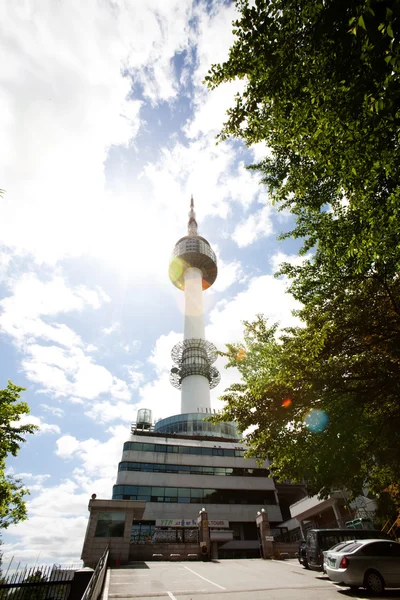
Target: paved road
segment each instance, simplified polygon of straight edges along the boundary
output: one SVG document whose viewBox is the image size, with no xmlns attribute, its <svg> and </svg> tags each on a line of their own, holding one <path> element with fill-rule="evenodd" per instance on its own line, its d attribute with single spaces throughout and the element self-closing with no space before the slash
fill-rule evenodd
<svg viewBox="0 0 400 600">
<path fill-rule="evenodd" d="M 321 574 L 305 570 L 296 560 L 278 561 L 263 561 L 259 559 L 246 559 L 244 560 L 222 560 L 218 562 L 150 562 L 135 563 L 130 567 L 109 570 L 106 582 L 107 595 L 103 598 L 124 600 L 139 599 L 154 600 L 162 598 L 173 600 L 337 600 L 365 599 L 369 596 L 362 590 L 355 594 L 344 588 L 334 585 L 330 580 Z M 388 591 L 381 598 L 388 600 L 400 598 L 400 592 Z"/>
</svg>

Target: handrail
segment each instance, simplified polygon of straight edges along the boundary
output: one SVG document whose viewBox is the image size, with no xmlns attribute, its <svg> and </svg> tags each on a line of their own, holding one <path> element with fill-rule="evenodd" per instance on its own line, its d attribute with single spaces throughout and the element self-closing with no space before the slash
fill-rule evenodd
<svg viewBox="0 0 400 600">
<path fill-rule="evenodd" d="M 102 588 L 107 567 L 108 558 L 109 554 L 109 548 L 108 545 L 103 554 L 99 560 L 87 587 L 83 595 L 81 600 L 96 600 L 99 598 Z"/>
</svg>

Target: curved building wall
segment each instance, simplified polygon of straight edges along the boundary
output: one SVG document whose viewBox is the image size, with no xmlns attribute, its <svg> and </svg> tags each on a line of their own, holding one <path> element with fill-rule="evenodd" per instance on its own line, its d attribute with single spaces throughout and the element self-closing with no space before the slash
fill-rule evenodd
<svg viewBox="0 0 400 600">
<path fill-rule="evenodd" d="M 198 435 L 210 437 L 217 437 L 237 440 L 239 437 L 235 423 L 220 423 L 214 424 L 205 420 L 208 414 L 200 413 L 188 413 L 186 414 L 181 414 L 168 417 L 157 422 L 154 427 L 154 432 L 158 433 L 191 435 L 196 436 Z"/>
</svg>

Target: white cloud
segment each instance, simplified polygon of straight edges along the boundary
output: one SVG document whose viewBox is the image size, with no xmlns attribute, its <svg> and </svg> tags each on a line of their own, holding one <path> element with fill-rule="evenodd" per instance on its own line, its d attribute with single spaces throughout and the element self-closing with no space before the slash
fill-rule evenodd
<svg viewBox="0 0 400 600">
<path fill-rule="evenodd" d="M 252 320 L 257 314 L 261 313 L 267 316 L 271 324 L 279 321 L 281 328 L 298 324 L 298 318 L 292 315 L 291 311 L 301 306 L 290 294 L 286 293 L 287 281 L 280 279 L 276 279 L 270 275 L 264 275 L 252 279 L 245 291 L 239 293 L 230 301 L 220 301 L 211 312 L 209 319 L 210 324 L 206 328 L 206 337 L 222 349 L 225 343 L 237 342 L 243 338 L 243 329 L 242 320 Z"/>
<path fill-rule="evenodd" d="M 80 336 L 64 324 L 54 321 L 58 315 L 73 311 L 96 310 L 110 299 L 100 288 L 93 290 L 83 286 L 68 287 L 62 276 L 55 276 L 47 281 L 43 281 L 33 274 L 26 274 L 12 284 L 12 294 L 1 301 L 0 305 L 3 310 L 0 321 L 3 332 L 11 336 L 14 344 L 23 351 L 21 365 L 28 379 L 40 386 L 40 391 L 52 394 L 55 398 L 71 397 L 95 400 L 102 394 L 109 394 L 112 399 L 127 401 L 131 395 L 130 389 L 127 383 L 114 375 L 105 367 L 96 363 L 88 353 L 94 349 L 92 345 L 86 347 Z M 51 317 L 54 322 L 48 323 L 43 320 Z M 43 345 L 43 342 L 54 342 L 50 345 Z"/>
<path fill-rule="evenodd" d="M 97 422 L 102 424 L 117 420 L 121 420 L 127 423 L 132 422 L 135 418 L 136 411 L 134 406 L 132 403 L 119 401 L 114 403 L 105 400 L 100 402 L 95 402 L 90 406 L 89 410 L 85 411 L 85 415 Z"/>
<path fill-rule="evenodd" d="M 120 215 L 128 203 L 114 194 L 110 197 L 104 193 L 104 162 L 112 145 L 128 146 L 138 133 L 142 123 L 140 113 L 143 101 L 132 97 L 132 82 L 143 85 L 143 95 L 155 102 L 175 99 L 178 93 L 176 76 L 172 63 L 174 55 L 188 47 L 192 1 L 188 0 L 143 0 L 138 4 L 133 2 L 99 3 L 94 0 L 83 3 L 79 0 L 54 4 L 49 0 L 37 5 L 2 5 L 0 17 L 6 35 L 1 40 L 0 51 L 7 59 L 1 74 L 2 91 L 0 95 L 0 131 L 4 153 L 0 169 L 0 181 L 7 192 L 0 205 L 2 228 L 0 241 L 21 253 L 31 253 L 36 260 L 54 263 L 61 257 L 85 254 L 106 257 L 121 249 L 120 243 L 115 246 L 120 226 Z M 135 204 L 146 205 L 142 196 L 136 192 Z"/>
<path fill-rule="evenodd" d="M 105 335 L 109 335 L 116 332 L 120 331 L 120 328 L 121 326 L 119 322 L 115 321 L 108 327 L 102 329 L 102 331 Z"/>
<path fill-rule="evenodd" d="M 36 435 L 48 433 L 55 433 L 59 434 L 61 430 L 59 426 L 55 424 L 50 424 L 46 423 L 39 417 L 34 416 L 30 414 L 26 415 L 22 415 L 20 419 L 14 423 L 16 426 L 20 426 L 30 424 L 34 425 L 39 427 L 39 429 L 36 433 Z"/>
<path fill-rule="evenodd" d="M 57 314 L 75 311 L 81 311 L 88 306 L 94 309 L 98 308 L 109 299 L 101 289 L 91 290 L 82 285 L 70 289 L 61 276 L 54 276 L 46 281 L 41 280 L 34 273 L 26 273 L 11 284 L 12 294 L 0 302 L 2 313 L 0 320 L 0 325 L 3 331 L 11 336 L 18 345 L 23 344 L 34 338 L 42 338 L 69 347 L 82 344 L 80 337 L 64 324 L 56 323 L 49 324 L 41 319 L 42 316 L 52 317 Z"/>
<path fill-rule="evenodd" d="M 268 157 L 271 157 L 272 155 L 271 149 L 268 147 L 264 141 L 263 141 L 256 143 L 251 146 L 250 149 L 253 155 L 254 163 L 257 163 Z"/>
<path fill-rule="evenodd" d="M 265 205 L 264 207 L 253 213 L 237 225 L 232 235 L 232 239 L 236 242 L 239 247 L 245 247 L 251 244 L 260 238 L 269 236 L 274 233 L 271 216 L 273 212 L 271 205 Z"/>
<path fill-rule="evenodd" d="M 213 247 L 217 257 L 218 271 L 218 276 L 211 289 L 215 292 L 222 292 L 226 290 L 235 283 L 243 278 L 243 272 L 241 263 L 239 261 L 235 260 L 228 262 L 223 261 L 220 255 L 219 248 L 216 246 Z"/>
<path fill-rule="evenodd" d="M 60 418 L 64 416 L 64 410 L 58 407 L 49 405 L 47 404 L 44 403 L 40 404 L 40 407 L 44 409 L 45 411 L 50 412 L 56 417 L 60 417 Z"/>
<path fill-rule="evenodd" d="M 129 428 L 120 426 L 108 429 L 109 438 L 104 442 L 94 439 L 79 440 L 72 435 L 64 435 L 57 440 L 57 455 L 62 459 L 75 461 L 79 465 L 74 468 L 71 477 L 55 485 L 44 487 L 49 474 L 39 474 L 19 473 L 20 476 L 35 482 L 33 486 L 28 485 L 33 493 L 27 503 L 29 521 L 10 527 L 7 531 L 8 542 L 2 546 L 3 564 L 7 564 L 13 555 L 27 563 L 34 563 L 40 553 L 40 564 L 46 563 L 79 561 L 87 523 L 87 507 L 90 496 L 95 492 L 99 498 L 110 498 L 112 487 L 116 480 L 117 466 L 122 454 L 122 445 L 129 437 Z"/>
<path fill-rule="evenodd" d="M 157 340 L 149 358 L 148 361 L 154 368 L 158 375 L 168 371 L 172 365 L 171 353 L 172 347 L 183 339 L 182 333 L 177 333 L 172 330 L 169 334 L 160 336 Z"/>
<path fill-rule="evenodd" d="M 269 261 L 272 267 L 273 273 L 277 272 L 281 264 L 285 262 L 290 264 L 294 266 L 301 266 L 304 262 L 312 257 L 311 253 L 302 256 L 295 254 L 286 254 L 280 251 L 275 253 L 271 256 Z"/>
<path fill-rule="evenodd" d="M 138 371 L 139 366 L 138 368 L 136 365 L 131 366 L 127 365 L 126 368 L 130 382 L 130 388 L 132 389 L 136 389 L 140 386 L 144 379 L 144 374 Z"/>
<path fill-rule="evenodd" d="M 220 63 L 227 60 L 230 47 L 235 39 L 232 32 L 232 22 L 237 18 L 238 14 L 234 3 L 215 3 L 210 11 L 205 11 L 201 4 L 198 5 L 196 13 L 197 19 L 197 33 L 195 41 L 196 47 L 197 64 L 193 72 L 193 83 L 199 87 L 210 69 L 211 64 Z"/>
</svg>

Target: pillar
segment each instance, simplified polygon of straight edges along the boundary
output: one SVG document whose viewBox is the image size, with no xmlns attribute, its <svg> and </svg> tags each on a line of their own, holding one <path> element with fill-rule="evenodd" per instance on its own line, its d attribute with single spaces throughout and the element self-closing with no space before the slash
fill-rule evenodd
<svg viewBox="0 0 400 600">
<path fill-rule="evenodd" d="M 256 524 L 258 528 L 259 533 L 260 547 L 263 559 L 271 558 L 273 554 L 273 539 L 272 539 L 268 515 L 265 509 L 263 509 L 256 515 Z"/>
<path fill-rule="evenodd" d="M 199 536 L 200 550 L 201 556 L 203 560 L 210 560 L 210 533 L 208 517 L 208 513 L 204 510 L 199 512 L 199 516 L 197 520 L 197 524 L 199 529 Z M 204 547 L 207 550 L 203 550 Z"/>
</svg>

